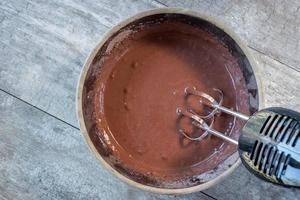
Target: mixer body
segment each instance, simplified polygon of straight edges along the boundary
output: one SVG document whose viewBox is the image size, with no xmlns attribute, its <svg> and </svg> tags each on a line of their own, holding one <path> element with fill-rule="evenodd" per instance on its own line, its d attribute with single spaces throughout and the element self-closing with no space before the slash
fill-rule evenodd
<svg viewBox="0 0 300 200">
<path fill-rule="evenodd" d="M 282 108 L 270 108 L 256 112 L 248 121 L 242 130 L 239 140 L 239 152 L 242 162 L 250 171 L 260 178 L 261 178 L 270 182 L 286 186 L 291 186 L 300 187 L 300 114 L 294 111 Z"/>
</svg>

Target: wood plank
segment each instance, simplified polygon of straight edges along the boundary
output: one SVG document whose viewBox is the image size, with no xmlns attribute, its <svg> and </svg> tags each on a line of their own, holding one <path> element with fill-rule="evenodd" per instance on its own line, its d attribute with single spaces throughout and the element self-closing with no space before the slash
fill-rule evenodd
<svg viewBox="0 0 300 200">
<path fill-rule="evenodd" d="M 265 106 L 268 107 L 274 106 L 283 107 L 289 108 L 300 112 L 300 73 L 294 69 L 280 63 L 265 55 L 253 50 L 250 50 L 256 60 L 261 71 L 261 79 L 263 87 L 263 92 L 265 96 Z"/>
<path fill-rule="evenodd" d="M 134 199 L 138 200 L 147 199 L 160 199 L 165 200 L 174 199 L 175 196 L 168 196 L 158 195 L 141 191 L 128 186 L 120 181 L 102 168 L 96 158 L 92 155 L 79 131 L 52 117 L 0 91 L 0 178 L 0 199 L 6 200 L 41 199 Z M 201 193 L 182 196 L 182 199 L 191 200 L 198 199 L 211 200 L 213 199 Z"/>
<path fill-rule="evenodd" d="M 216 1 L 208 0 L 192 0 L 188 1 L 180 0 L 158 0 L 163 4 L 170 7 L 181 7 L 186 8 L 210 15 L 222 21 L 230 27 L 244 40 L 253 48 L 265 53 L 271 57 L 295 68 L 300 72 L 300 1 L 296 0 L 286 0 L 282 1 L 266 0 L 263 1 L 259 0 L 245 1 L 247 0 L 220 0 Z"/>
</svg>

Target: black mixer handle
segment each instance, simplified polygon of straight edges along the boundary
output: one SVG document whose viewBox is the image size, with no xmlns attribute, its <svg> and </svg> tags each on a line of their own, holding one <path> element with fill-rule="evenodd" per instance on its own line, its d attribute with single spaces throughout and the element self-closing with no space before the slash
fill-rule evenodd
<svg viewBox="0 0 300 200">
<path fill-rule="evenodd" d="M 251 116 L 243 128 L 238 144 L 239 152 L 242 162 L 248 170 L 260 178 L 270 182 L 286 186 L 291 186 L 300 187 L 300 113 L 288 109 L 280 108 L 268 108 L 257 112 Z"/>
</svg>

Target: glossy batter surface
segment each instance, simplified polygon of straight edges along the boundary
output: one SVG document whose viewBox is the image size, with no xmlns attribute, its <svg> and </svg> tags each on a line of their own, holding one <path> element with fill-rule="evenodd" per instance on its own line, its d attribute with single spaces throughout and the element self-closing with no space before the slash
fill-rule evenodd
<svg viewBox="0 0 300 200">
<path fill-rule="evenodd" d="M 210 33 L 182 23 L 171 22 L 156 26 L 152 26 L 131 34 L 123 42 L 117 42 L 101 64 L 101 73 L 96 77 L 94 88 L 90 94 L 93 113 L 91 119 L 94 123 L 95 143 L 100 137 L 100 145 L 108 149 L 106 159 L 119 171 L 129 176 L 135 176 L 135 180 L 151 185 L 163 185 L 164 181 L 168 187 L 178 187 L 194 185 L 200 183 L 187 180 L 204 172 L 215 169 L 222 161 L 236 151 L 236 147 L 212 136 L 201 142 L 190 142 L 184 139 L 178 132 L 179 121 L 176 112 L 176 107 L 187 107 L 192 103 L 194 107 L 196 100 L 184 98 L 184 87 L 195 87 L 199 90 L 211 92 L 213 88 L 221 89 L 224 93 L 224 106 L 249 114 L 249 97 L 243 75 L 236 60 L 228 49 L 222 44 Z M 215 119 L 214 129 L 238 138 L 238 131 L 244 123 L 224 114 Z M 184 124 L 190 123 L 186 120 Z"/>
</svg>

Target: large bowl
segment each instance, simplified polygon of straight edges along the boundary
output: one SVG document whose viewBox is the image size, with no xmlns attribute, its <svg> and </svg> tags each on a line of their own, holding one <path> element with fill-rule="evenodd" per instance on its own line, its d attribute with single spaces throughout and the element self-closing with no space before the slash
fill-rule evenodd
<svg viewBox="0 0 300 200">
<path fill-rule="evenodd" d="M 151 186 L 138 182 L 118 171 L 108 163 L 97 149 L 92 141 L 87 129 L 83 113 L 83 105 L 84 85 L 86 81 L 89 70 L 93 61 L 99 52 L 102 51 L 106 43 L 123 29 L 127 26 L 150 16 L 166 16 L 174 15 L 187 16 L 204 22 L 217 29 L 220 34 L 225 35 L 230 38 L 230 42 L 239 52 L 243 56 L 244 74 L 247 78 L 248 84 L 256 84 L 257 92 L 255 95 L 258 101 L 258 107 L 260 110 L 263 106 L 263 100 L 262 89 L 259 77 L 260 77 L 260 73 L 256 63 L 246 46 L 244 44 L 231 29 L 222 22 L 217 20 L 210 16 L 184 9 L 178 8 L 165 8 L 161 9 L 156 9 L 142 12 L 122 22 L 111 29 L 106 34 L 89 55 L 85 63 L 81 73 L 77 91 L 77 101 L 76 103 L 77 113 L 81 131 L 83 134 L 88 145 L 102 165 L 112 173 L 123 181 L 131 185 L 144 190 L 157 193 L 166 194 L 183 194 L 201 191 L 213 186 L 233 172 L 240 164 L 240 160 L 237 152 L 236 152 L 223 162 L 228 162 L 228 167 L 217 170 L 210 180 L 195 186 L 184 188 L 178 188 L 174 189 Z"/>
</svg>

